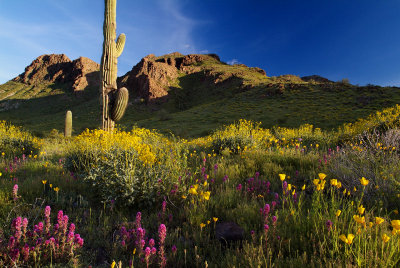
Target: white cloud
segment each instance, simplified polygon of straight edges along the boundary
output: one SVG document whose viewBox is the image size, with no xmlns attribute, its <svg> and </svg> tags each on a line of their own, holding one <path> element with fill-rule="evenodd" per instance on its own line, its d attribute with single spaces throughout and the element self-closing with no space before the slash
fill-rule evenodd
<svg viewBox="0 0 400 268">
<path fill-rule="evenodd" d="M 233 59 L 227 62 L 229 65 L 240 64 L 240 63 L 237 59 Z"/>
</svg>

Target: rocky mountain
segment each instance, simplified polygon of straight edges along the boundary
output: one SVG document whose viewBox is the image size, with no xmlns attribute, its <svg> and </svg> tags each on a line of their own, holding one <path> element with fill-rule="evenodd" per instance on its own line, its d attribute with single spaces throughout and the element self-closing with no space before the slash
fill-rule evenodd
<svg viewBox="0 0 400 268">
<path fill-rule="evenodd" d="M 256 76 L 266 77 L 265 71 L 259 68 L 250 68 L 242 64 L 234 66 L 221 62 L 219 56 L 215 54 L 195 54 L 183 55 L 177 52 L 158 57 L 152 54 L 145 57 L 127 73 L 118 79 L 119 87 L 125 86 L 132 92 L 134 97 L 143 99 L 147 102 L 164 101 L 169 100 L 171 89 L 185 88 L 188 92 L 194 88 L 202 85 L 206 85 L 210 89 L 217 87 L 227 82 L 237 80 L 242 80 L 240 87 L 246 88 L 248 86 L 244 81 L 243 77 L 250 73 L 256 73 Z M 192 83 L 191 88 L 187 90 L 187 85 L 186 81 L 191 79 L 191 77 L 197 77 L 197 83 Z"/>
<path fill-rule="evenodd" d="M 134 99 L 143 99 L 147 103 L 164 102 L 170 99 L 172 95 L 186 102 L 190 94 L 195 100 L 201 91 L 213 92 L 225 87 L 229 90 L 244 91 L 263 86 L 271 91 L 265 95 L 269 95 L 273 92 L 281 94 L 286 88 L 290 89 L 309 82 L 320 83 L 325 87 L 331 87 L 333 82 L 320 76 L 315 75 L 303 77 L 292 75 L 285 75 L 268 78 L 265 70 L 255 67 L 248 67 L 242 64 L 229 65 L 221 61 L 217 54 L 194 54 L 184 55 L 178 52 L 158 57 L 152 54 L 145 57 L 123 76 L 118 78 L 118 87 L 127 87 Z M 99 64 L 86 57 L 80 57 L 72 61 L 64 54 L 52 54 L 48 55 L 42 55 L 35 59 L 30 65 L 26 67 L 24 72 L 12 80 L 12 81 L 34 86 L 49 83 L 57 83 L 66 84 L 74 92 L 82 91 L 88 87 L 98 87 L 100 83 Z M 183 88 L 185 93 L 178 90 Z"/>
<path fill-rule="evenodd" d="M 35 59 L 30 65 L 26 67 L 24 72 L 11 81 L 23 83 L 29 85 L 37 85 L 45 83 L 58 83 L 69 84 L 74 92 L 80 91 L 84 90 L 87 86 L 95 87 L 100 85 L 99 68 L 101 67 L 97 63 L 86 57 L 80 57 L 72 61 L 64 54 L 52 54 L 48 55 L 42 55 Z"/>
</svg>

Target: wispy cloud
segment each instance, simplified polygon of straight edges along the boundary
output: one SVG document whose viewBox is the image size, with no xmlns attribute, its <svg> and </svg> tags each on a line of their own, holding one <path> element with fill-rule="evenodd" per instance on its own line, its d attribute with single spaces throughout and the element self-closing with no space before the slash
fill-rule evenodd
<svg viewBox="0 0 400 268">
<path fill-rule="evenodd" d="M 166 41 L 166 46 L 173 50 L 181 50 L 184 54 L 191 53 L 195 53 L 197 50 L 195 43 L 193 39 L 193 33 L 194 27 L 203 22 L 197 21 L 184 15 L 182 11 L 182 7 L 179 1 L 173 0 L 160 0 L 159 2 L 166 16 L 165 21 L 169 24 L 165 25 L 168 31 L 168 38 Z"/>
<path fill-rule="evenodd" d="M 237 59 L 233 59 L 227 62 L 229 65 L 240 64 L 240 63 Z"/>
<path fill-rule="evenodd" d="M 0 28 L 0 36 L 3 40 L 6 39 L 10 42 L 15 43 L 12 45 L 16 45 L 27 48 L 36 52 L 37 53 L 45 53 L 49 52 L 49 51 L 44 43 L 36 40 L 35 36 L 46 34 L 50 29 L 47 25 L 37 24 L 29 24 L 21 23 L 17 21 L 8 19 L 0 16 L 0 25 L 3 25 Z"/>
</svg>

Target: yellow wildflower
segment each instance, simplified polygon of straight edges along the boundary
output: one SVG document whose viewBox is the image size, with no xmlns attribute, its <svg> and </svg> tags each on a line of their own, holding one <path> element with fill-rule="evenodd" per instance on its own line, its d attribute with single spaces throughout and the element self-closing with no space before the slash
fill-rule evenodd
<svg viewBox="0 0 400 268">
<path fill-rule="evenodd" d="M 218 218 L 217 217 L 213 217 L 213 221 L 216 222 L 218 221 Z"/>
<path fill-rule="evenodd" d="M 47 180 L 42 180 L 42 183 L 45 184 L 47 183 Z"/>
<path fill-rule="evenodd" d="M 339 180 L 336 186 L 338 189 L 342 187 L 342 185 L 340 181 Z"/>
<path fill-rule="evenodd" d="M 385 220 L 383 218 L 379 217 L 375 217 L 375 223 L 378 225 L 382 224 Z"/>
<path fill-rule="evenodd" d="M 324 180 L 327 175 L 323 173 L 319 173 L 318 175 L 320 180 Z"/>
<path fill-rule="evenodd" d="M 319 183 L 319 179 L 314 179 L 313 182 L 313 184 L 317 186 Z"/>
<path fill-rule="evenodd" d="M 400 220 L 392 220 L 391 223 L 392 227 L 398 231 L 400 231 Z"/>
<path fill-rule="evenodd" d="M 286 174 L 279 174 L 279 177 L 281 181 L 284 181 L 286 177 Z"/>
<path fill-rule="evenodd" d="M 210 224 L 210 220 L 209 221 L 208 219 L 207 224 Z"/>
<path fill-rule="evenodd" d="M 50 188 L 52 188 L 54 186 L 51 184 L 49 184 Z"/>
<path fill-rule="evenodd" d="M 301 189 L 304 191 L 306 187 L 306 185 L 304 184 Z"/>
<path fill-rule="evenodd" d="M 368 180 L 363 177 L 360 179 L 360 183 L 364 186 L 368 185 L 369 184 L 369 180 Z"/>
<path fill-rule="evenodd" d="M 365 218 L 364 216 L 360 217 L 359 215 L 354 215 L 353 218 L 357 223 L 361 224 L 365 224 Z"/>
<path fill-rule="evenodd" d="M 330 182 L 332 186 L 337 186 L 338 182 L 337 183 L 337 179 L 331 179 Z"/>
<path fill-rule="evenodd" d="M 362 215 L 364 213 L 365 209 L 362 204 L 361 206 L 360 204 L 360 207 L 358 209 L 359 214 Z"/>
<path fill-rule="evenodd" d="M 344 242 L 349 245 L 352 244 L 353 240 L 355 236 L 353 234 L 349 234 L 348 233 L 347 238 L 345 234 L 343 234 L 338 237 Z"/>
<path fill-rule="evenodd" d="M 382 235 L 382 239 L 386 244 L 390 239 L 390 237 L 385 234 Z"/>
<path fill-rule="evenodd" d="M 205 227 L 207 225 L 203 223 L 200 223 L 200 227 L 201 229 Z"/>
<path fill-rule="evenodd" d="M 204 192 L 203 197 L 205 200 L 209 200 L 210 196 L 210 191 L 206 191 L 208 192 Z"/>
<path fill-rule="evenodd" d="M 195 195 L 199 194 L 197 192 L 198 185 L 194 185 L 196 186 L 190 188 L 189 190 L 189 194 Z"/>
<path fill-rule="evenodd" d="M 111 268 L 114 268 L 116 266 L 116 262 L 114 260 L 111 265 Z"/>
<path fill-rule="evenodd" d="M 335 212 L 336 217 L 339 217 L 342 211 L 341 210 L 337 210 L 336 214 Z"/>
</svg>

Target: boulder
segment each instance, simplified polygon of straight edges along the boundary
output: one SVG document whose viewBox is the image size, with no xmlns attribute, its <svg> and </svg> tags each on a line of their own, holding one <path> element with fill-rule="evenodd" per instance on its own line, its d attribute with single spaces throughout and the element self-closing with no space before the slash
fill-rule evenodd
<svg viewBox="0 0 400 268">
<path fill-rule="evenodd" d="M 243 241 L 244 237 L 244 229 L 234 222 L 220 222 L 216 224 L 215 231 L 215 237 L 221 242 L 225 244 L 229 244 L 233 242 Z"/>
</svg>

